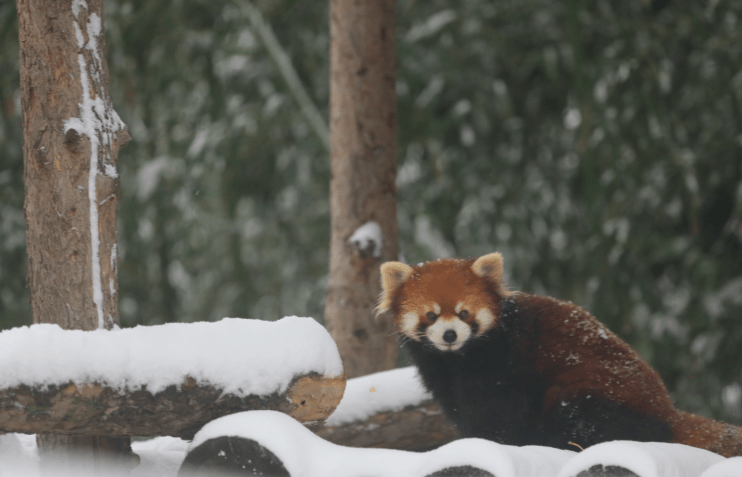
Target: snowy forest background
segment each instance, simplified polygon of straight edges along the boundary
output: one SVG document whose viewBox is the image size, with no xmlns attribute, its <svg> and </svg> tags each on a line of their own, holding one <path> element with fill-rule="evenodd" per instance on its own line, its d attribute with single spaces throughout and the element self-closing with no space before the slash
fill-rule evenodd
<svg viewBox="0 0 742 477">
<path fill-rule="evenodd" d="M 512 289 L 551 295 L 583 305 L 627 341 L 658 369 L 680 408 L 742 424 L 742 0 L 644 1 L 399 0 L 398 62 L 399 198 L 400 250 L 408 263 L 448 256 L 475 256 L 497 250 L 504 254 L 507 278 Z M 286 315 L 313 316 L 322 323 L 329 257 L 328 149 L 311 128 L 239 0 L 132 0 L 105 2 L 105 23 L 112 102 L 134 138 L 120 153 L 121 199 L 119 210 L 119 304 L 122 326 L 217 319 L 233 316 L 274 320 Z M 17 19 L 14 1 L 0 4 L 0 329 L 31 324 L 26 268 Z M 327 119 L 329 50 L 327 1 L 265 0 L 253 2 L 270 24 L 316 106 Z"/>
</svg>

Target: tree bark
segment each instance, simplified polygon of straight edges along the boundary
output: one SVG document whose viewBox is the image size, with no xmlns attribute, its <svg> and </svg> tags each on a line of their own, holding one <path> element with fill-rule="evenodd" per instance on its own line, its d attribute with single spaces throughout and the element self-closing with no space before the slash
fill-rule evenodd
<svg viewBox="0 0 742 477">
<path fill-rule="evenodd" d="M 108 87 L 108 71 L 105 59 L 102 0 L 16 0 L 19 19 L 21 98 L 23 116 L 26 237 L 29 260 L 28 277 L 34 323 L 55 323 L 66 329 L 83 329 L 110 328 L 119 323 L 117 305 L 117 236 L 116 215 L 119 181 L 116 169 L 118 150 L 130 139 L 125 127 L 112 107 Z M 42 456 L 49 449 L 76 447 L 96 451 L 130 449 L 128 441 L 114 442 L 89 437 L 43 436 L 38 439 Z"/>
<path fill-rule="evenodd" d="M 301 422 L 317 427 L 334 411 L 342 398 L 345 387 L 345 377 L 326 377 L 311 373 L 295 377 L 284 392 L 265 395 L 250 395 L 243 397 L 226 393 L 221 389 L 188 377 L 181 386 L 173 385 L 154 395 L 145 388 L 130 389 L 123 393 L 103 383 L 54 385 L 43 388 L 33 388 L 25 385 L 0 390 L 0 431 L 30 433 L 54 432 L 87 437 L 91 435 L 111 437 L 122 436 L 172 436 L 191 439 L 204 424 L 225 415 L 252 410 L 273 410 L 286 413 Z"/>
<path fill-rule="evenodd" d="M 393 324 L 389 316 L 374 317 L 373 309 L 380 291 L 379 265 L 384 261 L 397 260 L 396 185 L 396 72 L 395 53 L 396 13 L 394 0 L 330 0 L 331 69 L 330 119 L 331 141 L 331 178 L 330 197 L 332 227 L 331 232 L 329 280 L 325 312 L 326 327 L 337 343 L 348 378 L 395 368 L 398 347 L 394 338 Z M 370 222 L 378 223 L 382 243 L 350 243 L 349 239 L 359 227 Z"/>
</svg>

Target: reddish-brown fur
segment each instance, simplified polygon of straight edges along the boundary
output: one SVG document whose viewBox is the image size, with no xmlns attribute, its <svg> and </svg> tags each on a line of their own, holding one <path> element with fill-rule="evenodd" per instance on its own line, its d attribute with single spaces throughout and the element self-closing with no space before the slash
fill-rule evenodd
<svg viewBox="0 0 742 477">
<path fill-rule="evenodd" d="M 523 381 L 533 380 L 538 382 L 540 406 L 543 414 L 578 397 L 601 398 L 647 416 L 668 426 L 672 436 L 669 441 L 707 449 L 725 456 L 742 456 L 742 428 L 676 410 L 658 373 L 626 343 L 610 331 L 585 310 L 574 304 L 547 297 L 507 291 L 502 278 L 501 256 L 492 254 L 489 260 L 441 260 L 414 267 L 396 264 L 382 266 L 384 286 L 380 308 L 391 309 L 399 327 L 404 315 L 411 312 L 416 313 L 423 327 L 430 325 L 425 315 L 436 302 L 441 310 L 439 319 L 456 320 L 455 306 L 464 300 L 468 309 L 489 308 L 495 316 L 495 322 L 484 332 L 505 335 L 509 346 L 515 349 L 507 360 L 517 363 L 523 371 Z M 421 374 L 429 389 L 436 374 L 423 370 L 429 352 L 432 361 L 448 353 L 423 346 L 424 339 L 419 336 L 411 344 L 416 346 Z M 459 354 L 465 358 L 468 348 L 464 347 Z M 485 269 L 472 270 L 485 261 Z"/>
</svg>

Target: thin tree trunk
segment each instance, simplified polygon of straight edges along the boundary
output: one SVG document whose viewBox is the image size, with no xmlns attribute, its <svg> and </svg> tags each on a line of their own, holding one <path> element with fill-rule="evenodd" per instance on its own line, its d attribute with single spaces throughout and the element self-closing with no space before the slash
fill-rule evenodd
<svg viewBox="0 0 742 477">
<path fill-rule="evenodd" d="M 108 90 L 108 71 L 105 59 L 102 0 L 17 0 L 20 46 L 21 99 L 23 114 L 24 148 L 25 215 L 27 223 L 28 277 L 34 323 L 55 323 L 66 329 L 84 329 L 111 328 L 119 322 L 117 307 L 117 238 L 116 215 L 119 181 L 116 169 L 118 150 L 130 139 L 125 127 L 113 109 Z M 91 456 L 130 451 L 129 439 L 45 435 L 38 438 L 41 455 L 72 448 Z"/>
<path fill-rule="evenodd" d="M 398 254 L 396 212 L 396 150 L 397 146 L 395 85 L 396 81 L 395 44 L 396 22 L 395 0 L 330 0 L 331 67 L 330 125 L 331 135 L 331 181 L 330 196 L 332 227 L 331 232 L 329 283 L 325 312 L 326 326 L 338 345 L 348 378 L 395 367 L 398 347 L 393 335 L 394 327 L 388 316 L 374 317 L 373 309 L 380 291 L 379 265 L 384 261 L 396 260 Z M 374 221 L 380 230 L 381 243 L 349 242 L 358 227 Z M 375 226 L 371 224 L 366 230 L 373 230 Z"/>
</svg>

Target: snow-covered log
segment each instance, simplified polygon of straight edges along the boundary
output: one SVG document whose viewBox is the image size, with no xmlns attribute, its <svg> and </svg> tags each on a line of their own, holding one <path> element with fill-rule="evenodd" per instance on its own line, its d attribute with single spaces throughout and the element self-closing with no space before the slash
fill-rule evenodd
<svg viewBox="0 0 742 477">
<path fill-rule="evenodd" d="M 461 439 L 427 452 L 410 452 L 388 449 L 361 449 L 337 445 L 321 439 L 285 415 L 268 411 L 255 411 L 228 416 L 207 424 L 195 437 L 191 443 L 178 475 L 182 477 L 225 475 L 271 475 L 287 477 L 347 476 L 422 477 L 535 477 L 554 476 L 575 453 L 571 451 L 532 446 L 521 447 L 507 446 L 480 439 Z"/>
<path fill-rule="evenodd" d="M 738 476 L 742 475 L 742 457 L 732 457 L 716 463 L 704 471 L 704 473 L 699 477 L 723 477 Z"/>
<path fill-rule="evenodd" d="M 171 386 L 157 393 L 152 393 L 143 388 L 122 393 L 112 387 L 95 383 L 79 385 L 70 382 L 64 386 L 51 385 L 45 389 L 22 386 L 0 390 L 0 429 L 7 432 L 129 436 L 155 436 L 166 435 L 190 439 L 203 425 L 222 416 L 249 410 L 267 409 L 285 413 L 302 422 L 319 423 L 329 415 L 342 395 L 343 378 L 329 378 L 313 374 L 296 377 L 285 391 L 262 395 L 239 396 L 232 394 L 224 394 L 222 389 L 197 383 L 195 379 L 188 378 L 179 386 Z"/>
<path fill-rule="evenodd" d="M 319 425 L 330 415 L 342 398 L 345 381 L 337 348 L 325 329 L 312 319 L 291 317 L 275 322 L 235 319 L 225 319 L 216 323 L 174 323 L 157 326 L 95 331 L 63 330 L 55 325 L 37 325 L 0 332 L 0 432 L 83 434 L 118 436 L 147 436 L 166 435 L 189 438 L 207 422 L 225 415 L 248 410 L 267 409 L 286 413 L 299 421 Z"/>
<path fill-rule="evenodd" d="M 698 477 L 707 469 L 713 465 L 725 461 L 724 457 L 706 450 L 679 444 L 651 442 L 613 441 L 595 445 L 578 454 L 563 466 L 557 477 L 668 477 Z"/>
<path fill-rule="evenodd" d="M 407 367 L 373 374 L 348 380 L 344 396 L 337 408 L 317 434 L 325 440 L 347 446 L 381 448 L 422 451 L 438 447 L 451 441 L 456 438 L 455 428 L 445 419 L 439 405 L 432 400 L 432 396 L 421 386 L 415 367 Z"/>
<path fill-rule="evenodd" d="M 317 435 L 330 442 L 347 446 L 358 447 L 397 449 L 412 451 L 423 451 L 435 448 L 452 441 L 457 437 L 456 429 L 444 418 L 439 404 L 431 400 L 426 400 L 417 404 L 408 406 L 400 410 L 380 412 L 365 419 L 338 425 L 326 425 L 317 431 Z"/>
</svg>

